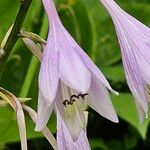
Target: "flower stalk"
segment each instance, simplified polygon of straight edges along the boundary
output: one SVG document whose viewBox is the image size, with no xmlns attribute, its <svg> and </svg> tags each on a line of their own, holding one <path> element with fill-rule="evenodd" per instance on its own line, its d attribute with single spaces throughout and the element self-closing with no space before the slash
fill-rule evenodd
<svg viewBox="0 0 150 150">
<path fill-rule="evenodd" d="M 25 119 L 24 114 L 21 103 L 18 100 L 13 94 L 6 90 L 0 87 L 0 97 L 9 103 L 16 113 L 16 115 L 19 131 L 21 143 L 21 149 L 23 150 L 27 150 L 27 143 L 26 130 Z"/>
<path fill-rule="evenodd" d="M 49 142 L 54 149 L 55 150 L 57 150 L 57 144 L 56 140 L 53 135 L 50 131 L 47 126 L 42 130 L 42 132 L 43 134 Z M 26 110 L 33 121 L 35 124 L 37 120 L 37 113 L 31 108 L 25 105 L 22 105 L 24 110 Z"/>
<path fill-rule="evenodd" d="M 11 51 L 15 45 L 19 37 L 18 34 L 19 34 L 21 29 L 26 16 L 32 1 L 33 0 L 21 0 L 20 2 L 20 6 L 19 11 L 16 17 L 14 24 L 10 33 L 3 48 L 3 53 L 0 53 L 0 79 L 2 74 L 2 73 L 4 69 L 8 58 Z"/>
</svg>

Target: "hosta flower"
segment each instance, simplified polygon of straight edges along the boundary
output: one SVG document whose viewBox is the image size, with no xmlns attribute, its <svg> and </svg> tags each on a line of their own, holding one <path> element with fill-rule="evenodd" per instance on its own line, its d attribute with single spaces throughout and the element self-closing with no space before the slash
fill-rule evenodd
<svg viewBox="0 0 150 150">
<path fill-rule="evenodd" d="M 146 26 L 130 15 L 124 11 L 112 0 L 100 0 L 110 14 L 113 20 L 116 30 L 120 45 L 121 49 L 124 68 L 126 75 L 126 77 L 129 87 L 135 98 L 135 101 L 139 115 L 140 121 L 143 121 L 144 117 L 147 116 L 148 108 L 148 96 L 150 81 L 150 29 Z"/>
<path fill-rule="evenodd" d="M 50 115 L 54 107 L 59 109 L 60 114 L 74 141 L 78 138 L 82 130 L 85 129 L 86 123 L 84 112 L 87 104 L 95 110 L 104 117 L 109 119 L 114 122 L 118 122 L 118 120 L 110 99 L 109 94 L 107 90 L 108 89 L 114 93 L 117 94 L 111 87 L 103 75 L 100 71 L 86 54 L 66 30 L 63 26 L 58 16 L 53 0 L 43 0 L 43 3 L 48 16 L 50 27 L 46 46 L 43 55 L 43 59 L 41 65 L 40 73 L 39 78 L 39 91 L 38 114 L 38 119 L 36 127 L 36 130 L 42 130 L 48 121 Z"/>
</svg>

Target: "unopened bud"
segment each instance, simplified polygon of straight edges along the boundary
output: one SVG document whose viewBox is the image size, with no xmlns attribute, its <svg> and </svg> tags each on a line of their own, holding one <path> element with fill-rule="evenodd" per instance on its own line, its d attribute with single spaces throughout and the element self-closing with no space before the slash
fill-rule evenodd
<svg viewBox="0 0 150 150">
<path fill-rule="evenodd" d="M 22 31 L 20 31 L 20 36 L 23 38 L 27 38 L 37 43 L 41 43 L 39 44 L 44 45 L 46 44 L 46 42 L 43 38 L 36 34 L 32 32 Z"/>
<path fill-rule="evenodd" d="M 1 47 L 0 51 L 1 51 L 1 49 L 4 51 L 3 49 L 9 36 L 12 29 L 13 25 L 12 25 L 7 32 L 0 46 Z M 2 52 L 0 52 L 0 53 L 1 53 Z M 5 53 L 3 53 L 3 54 L 4 54 Z"/>
<path fill-rule="evenodd" d="M 26 38 L 21 39 L 23 40 L 25 44 L 29 49 L 38 59 L 40 62 L 42 59 L 42 53 L 40 49 L 34 42 L 35 41 L 31 41 L 33 40 Z"/>
</svg>

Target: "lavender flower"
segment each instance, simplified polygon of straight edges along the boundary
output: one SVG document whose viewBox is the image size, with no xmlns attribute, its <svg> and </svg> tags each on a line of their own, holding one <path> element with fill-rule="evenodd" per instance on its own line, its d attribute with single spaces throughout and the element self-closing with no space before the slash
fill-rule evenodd
<svg viewBox="0 0 150 150">
<path fill-rule="evenodd" d="M 120 45 L 121 49 L 124 68 L 126 74 L 126 78 L 130 89 L 134 96 L 140 121 L 142 122 L 147 115 L 148 109 L 148 97 L 149 93 L 150 75 L 150 68 L 149 70 L 150 64 L 150 29 L 146 26 L 124 11 L 116 4 L 114 0 L 100 0 L 110 14 L 113 20 L 116 30 Z"/>
<path fill-rule="evenodd" d="M 58 109 L 62 119 L 70 133 L 73 140 L 76 141 L 81 133 L 86 126 L 86 119 L 84 113 L 87 104 L 95 110 L 104 117 L 109 119 L 114 122 L 119 122 L 109 97 L 108 88 L 112 93 L 118 94 L 111 87 L 103 75 L 100 71 L 86 54 L 74 40 L 66 30 L 63 26 L 58 16 L 53 0 L 43 0 L 43 3 L 48 16 L 50 27 L 49 33 L 46 46 L 43 55 L 40 72 L 39 79 L 39 90 L 38 113 L 38 118 L 36 128 L 37 131 L 42 130 L 45 126 L 53 109 L 53 108 Z"/>
</svg>

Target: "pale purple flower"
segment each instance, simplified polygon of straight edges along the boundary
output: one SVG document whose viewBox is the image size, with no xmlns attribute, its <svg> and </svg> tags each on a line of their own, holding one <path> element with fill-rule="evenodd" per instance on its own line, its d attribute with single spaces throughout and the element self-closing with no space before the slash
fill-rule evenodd
<svg viewBox="0 0 150 150">
<path fill-rule="evenodd" d="M 100 0 L 110 14 L 113 20 L 116 30 L 120 45 L 121 49 L 124 68 L 126 74 L 126 78 L 130 89 L 134 96 L 140 121 L 142 122 L 145 116 L 146 117 L 147 116 L 148 108 L 148 96 L 150 81 L 150 29 L 146 26 L 130 15 L 123 10 L 118 6 L 114 0 Z"/>
<path fill-rule="evenodd" d="M 107 89 L 116 94 L 117 94 L 110 86 L 108 82 L 100 71 L 86 54 L 66 30 L 63 26 L 58 16 L 53 0 L 42 0 L 43 3 L 48 16 L 50 27 L 46 46 L 43 55 L 40 72 L 39 79 L 39 90 L 38 113 L 38 118 L 36 128 L 37 131 L 42 130 L 45 126 L 53 109 L 54 108 L 59 110 L 62 119 L 71 135 L 73 140 L 76 141 L 84 128 L 85 130 L 87 121 L 84 113 L 87 104 L 104 117 L 109 119 L 114 122 L 119 122 L 115 112 L 110 99 L 109 94 Z"/>
</svg>

